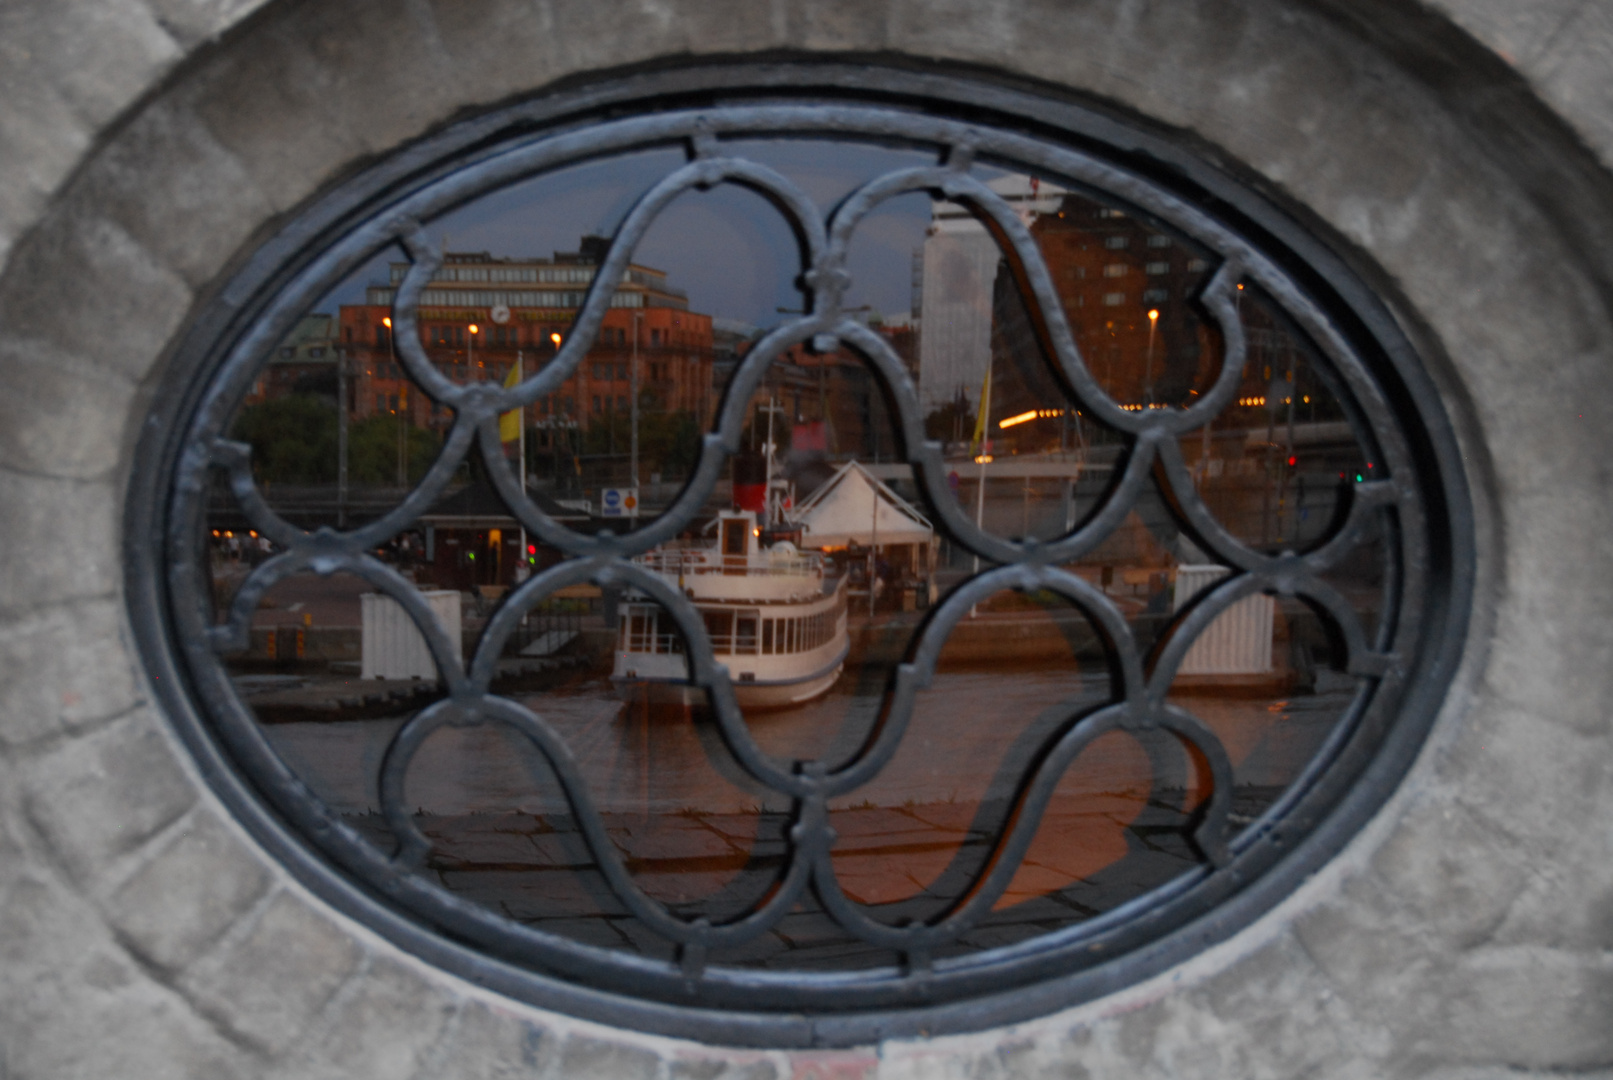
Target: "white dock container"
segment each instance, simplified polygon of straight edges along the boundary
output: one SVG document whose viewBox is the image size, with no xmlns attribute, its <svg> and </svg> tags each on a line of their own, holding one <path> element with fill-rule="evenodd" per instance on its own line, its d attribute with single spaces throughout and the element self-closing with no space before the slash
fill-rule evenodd
<svg viewBox="0 0 1613 1080">
<path fill-rule="evenodd" d="M 1271 595 L 1257 594 L 1237 601 L 1200 634 L 1185 656 L 1177 673 L 1189 675 L 1220 674 L 1261 674 L 1271 672 L 1275 601 Z M 1210 564 L 1178 566 L 1176 574 L 1172 611 L 1178 611 L 1200 592 L 1212 586 L 1231 572 L 1227 567 Z"/>
<path fill-rule="evenodd" d="M 422 634 L 403 607 L 383 593 L 364 593 L 362 597 L 361 677 L 365 679 L 418 679 L 440 681 L 439 673 Z M 461 598 L 459 592 L 451 590 L 428 590 L 421 592 L 458 654 L 462 655 Z"/>
</svg>

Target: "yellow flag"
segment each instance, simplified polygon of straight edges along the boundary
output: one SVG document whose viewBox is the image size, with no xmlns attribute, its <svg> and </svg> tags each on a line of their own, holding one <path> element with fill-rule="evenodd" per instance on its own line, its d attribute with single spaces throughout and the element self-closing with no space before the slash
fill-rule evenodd
<svg viewBox="0 0 1613 1080">
<path fill-rule="evenodd" d="M 500 415 L 500 438 L 502 442 L 514 441 L 520 438 L 521 430 L 521 410 L 514 410 Z M 511 365 L 509 372 L 503 384 L 505 388 L 512 388 L 518 385 L 521 380 L 521 367 L 519 363 Z"/>
<path fill-rule="evenodd" d="M 982 448 L 989 436 L 989 418 L 991 394 L 991 364 L 988 360 L 982 388 L 981 403 L 971 441 L 970 454 L 974 456 L 982 453 Z"/>
</svg>

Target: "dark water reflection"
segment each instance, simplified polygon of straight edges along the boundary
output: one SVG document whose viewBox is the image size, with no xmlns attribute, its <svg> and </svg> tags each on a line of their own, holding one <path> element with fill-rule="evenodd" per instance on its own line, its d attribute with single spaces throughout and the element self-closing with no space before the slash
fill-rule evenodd
<svg viewBox="0 0 1613 1080">
<path fill-rule="evenodd" d="M 1043 746 L 1076 715 L 1108 700 L 1107 679 L 1072 672 L 990 669 L 941 672 L 924 694 L 899 752 L 870 783 L 831 805 L 835 872 L 846 892 L 883 921 L 934 917 L 968 892 L 1009 815 L 1018 781 Z M 685 715 L 624 707 L 600 678 L 523 700 L 565 736 L 617 849 L 647 895 L 684 913 L 731 919 L 763 900 L 787 862 L 790 803 L 750 782 L 725 758 L 711 725 Z M 581 839 L 558 783 L 539 755 L 504 728 L 486 726 L 437 732 L 417 757 L 406 791 L 435 847 L 429 868 L 446 887 L 518 919 L 605 946 L 670 957 L 610 892 Z M 998 946 L 1109 910 L 1199 864 L 1188 835 L 1193 810 L 1208 793 L 1208 783 L 1177 744 L 1163 736 L 1113 733 L 1094 741 L 1064 776 L 1028 855 L 993 914 L 951 952 Z M 1302 771 L 1354 694 L 1354 680 L 1322 671 L 1313 695 L 1265 700 L 1173 697 L 1216 730 L 1235 766 L 1235 821 L 1247 825 Z M 402 717 L 330 724 L 278 724 L 264 728 L 279 753 L 334 807 L 385 847 L 391 840 L 376 816 L 375 770 Z M 808 707 L 750 717 L 751 731 L 766 751 L 784 759 L 816 752 L 837 763 L 855 756 L 879 714 L 880 697 L 843 679 L 841 688 Z M 765 938 L 713 960 L 766 966 L 861 967 L 895 960 L 848 937 L 808 901 Z"/>
</svg>

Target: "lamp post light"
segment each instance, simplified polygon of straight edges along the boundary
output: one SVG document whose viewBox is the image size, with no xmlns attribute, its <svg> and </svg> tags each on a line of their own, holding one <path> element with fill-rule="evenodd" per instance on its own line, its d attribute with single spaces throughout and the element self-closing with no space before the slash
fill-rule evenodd
<svg viewBox="0 0 1613 1080">
<path fill-rule="evenodd" d="M 1150 309 L 1147 314 L 1149 321 L 1149 334 L 1145 362 L 1145 379 L 1144 392 L 1145 404 L 1153 405 L 1152 359 L 1159 313 L 1158 309 Z"/>
</svg>

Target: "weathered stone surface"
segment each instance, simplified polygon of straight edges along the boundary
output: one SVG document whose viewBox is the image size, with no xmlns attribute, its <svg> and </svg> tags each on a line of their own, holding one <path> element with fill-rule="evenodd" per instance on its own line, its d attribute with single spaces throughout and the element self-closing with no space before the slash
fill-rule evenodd
<svg viewBox="0 0 1613 1080">
<path fill-rule="evenodd" d="M 69 890 L 35 877 L 19 883 L 6 893 L 0 914 L 0 1014 L 4 1019 L 0 1056 L 9 1077 L 165 1077 L 222 1080 L 249 1075 L 239 1051 L 191 1013 L 176 995 L 151 981 L 109 938 L 92 909 Z"/>
<path fill-rule="evenodd" d="M 91 725 L 129 711 L 139 699 L 130 660 L 119 638 L 121 616 L 115 599 L 101 598 L 36 610 L 0 626 L 0 744 L 26 744 Z"/>
<path fill-rule="evenodd" d="M 657 1075 L 660 1063 L 659 1056 L 646 1048 L 623 1041 L 615 1041 L 584 1034 L 573 1034 L 566 1038 L 559 1054 L 557 1075 L 579 1080 L 650 1080 Z"/>
<path fill-rule="evenodd" d="M 1581 135 L 1598 150 L 1603 163 L 1613 162 L 1613 123 L 1607 115 L 1613 100 L 1613 79 L 1609 75 L 1609 66 L 1613 61 L 1613 49 L 1607 41 L 1613 30 L 1613 15 L 1600 3 L 1581 3 L 1550 35 L 1541 34 L 1540 45 L 1519 63 L 1545 97 L 1560 113 L 1571 118 Z"/>
<path fill-rule="evenodd" d="M 105 423 L 105 417 L 127 412 L 136 393 L 132 382 L 81 362 L 73 355 L 46 341 L 0 337 L 0 463 L 33 474 L 89 479 L 107 476 L 126 452 L 123 427 Z"/>
<path fill-rule="evenodd" d="M 415 1080 L 429 1080 L 441 1076 L 451 1076 L 459 1080 L 510 1080 L 547 1075 L 556 1056 L 557 1040 L 551 1030 L 528 1015 L 520 1015 L 512 1008 L 478 1000 L 465 1003 L 439 1045 L 432 1050 L 415 1074 Z"/>
<path fill-rule="evenodd" d="M 102 154 L 87 172 L 77 198 L 117 223 L 138 244 L 193 288 L 203 287 L 251 233 L 254 224 L 271 215 L 272 208 L 241 163 L 216 142 L 194 113 L 164 101 L 132 120 L 128 135 Z M 165 177 L 165 198 L 151 200 L 148 186 L 154 173 Z"/>
<path fill-rule="evenodd" d="M 266 4 L 269 0 L 146 0 L 147 5 L 164 31 L 182 47 L 188 50 L 203 44 L 209 39 L 226 32 Z"/>
<path fill-rule="evenodd" d="M 1613 1057 L 1613 1027 L 1607 1020 L 1613 1013 L 1613 954 L 1572 952 L 1532 947 L 1508 947 L 1477 950 L 1465 956 L 1456 964 L 1445 1004 L 1447 1022 L 1427 1031 L 1429 1048 L 1445 1059 L 1485 1063 L 1498 1061 L 1523 1067 L 1571 1069 L 1605 1066 Z"/>
<path fill-rule="evenodd" d="M 181 321 L 192 299 L 190 290 L 179 277 L 113 222 L 86 212 L 52 218 L 14 256 L 0 280 L 0 335 L 24 342 L 49 341 L 83 361 L 137 381 L 146 374 Z"/>
<path fill-rule="evenodd" d="M 198 115 L 214 139 L 241 162 L 256 187 L 277 210 L 285 210 L 306 198 L 328 177 L 335 162 L 363 153 L 361 138 L 326 117 L 316 103 L 322 102 L 321 90 L 329 77 L 298 43 L 268 29 L 250 50 L 233 51 L 186 88 L 179 106 Z"/>
<path fill-rule="evenodd" d="M 1441 9 L 1508 62 L 1526 68 L 1533 65 L 1568 33 L 1577 17 L 1588 5 L 1582 0 L 1543 0 L 1525 5 L 1494 2 L 1490 0 L 1432 0 L 1430 6 Z"/>
<path fill-rule="evenodd" d="M 258 856 L 233 832 L 209 813 L 199 811 L 177 836 L 109 897 L 106 906 L 111 920 L 130 947 L 151 963 L 171 971 L 184 967 L 214 941 L 264 893 L 271 879 Z"/>
<path fill-rule="evenodd" d="M 1467 949 L 1487 939 L 1495 930 L 1525 882 L 1530 869 L 1504 834 L 1461 804 L 1431 800 L 1410 810 L 1401 826 L 1375 856 L 1373 867 L 1406 919 L 1415 919 L 1425 933 L 1442 935 L 1446 948 Z"/>
<path fill-rule="evenodd" d="M 279 893 L 253 923 L 227 938 L 219 947 L 196 963 L 180 983 L 192 1003 L 238 1037 L 273 1055 L 288 1049 L 305 1031 L 359 964 L 360 947 L 323 913 L 312 909 L 296 894 Z"/>
<path fill-rule="evenodd" d="M 23 474 L 0 468 L 0 504 L 9 509 L 0 519 L 0 549 L 8 553 L 7 563 L 0 570 L 0 611 L 25 611 L 51 604 L 110 595 L 116 587 L 119 554 L 116 547 L 116 505 L 113 485 L 103 481 L 73 481 Z"/>
<path fill-rule="evenodd" d="M 98 0 L 18 0 L 0 7 L 0 82 L 8 106 L 0 112 L 0 260 L 6 257 L 16 236 L 43 210 L 47 198 L 70 173 L 92 141 L 92 134 L 148 87 L 177 57 L 179 51 L 139 2 Z"/>
<path fill-rule="evenodd" d="M 97 883 L 114 860 L 127 854 L 174 821 L 196 800 L 196 793 L 175 757 L 176 749 L 148 712 L 138 711 L 108 727 L 73 742 L 30 764 L 25 781 L 28 818 L 79 882 Z"/>
<path fill-rule="evenodd" d="M 1347 251 L 1400 291 L 1449 356 L 1495 465 L 1506 560 L 1487 672 L 1417 773 L 1380 846 L 1325 874 L 1305 908 L 1247 931 L 1253 947 L 1159 986 L 1015 1029 L 846 1055 L 889 1076 L 1287 1076 L 1491 1080 L 1572 1070 L 1606 1076 L 1613 899 L 1609 771 L 1607 545 L 1613 354 L 1598 251 L 1521 195 L 1511 164 L 1475 136 L 1442 94 L 1472 91 L 1459 76 L 1348 35 L 1301 3 L 1099 0 L 1071 3 L 685 3 L 287 4 L 109 127 L 180 55 L 240 19 L 253 0 L 20 1 L 0 14 L 0 318 L 0 552 L 0 742 L 10 750 L 0 776 L 0 1074 L 20 1076 L 225 1076 L 261 1072 L 127 957 L 100 918 L 108 912 L 148 965 L 184 967 L 183 989 L 218 1026 L 299 1076 L 394 1068 L 396 1076 L 568 1074 L 742 1077 L 786 1059 L 610 1039 L 556 1016 L 550 1034 L 522 1014 L 463 1003 L 451 1034 L 437 1034 L 449 998 L 412 969 L 350 978 L 362 949 L 342 924 L 288 892 L 232 927 L 252 873 L 204 877 L 215 853 L 187 832 L 109 898 L 103 873 L 170 825 L 192 802 L 167 742 L 129 741 L 125 722 L 68 742 L 128 708 L 137 692 L 118 635 L 115 485 L 43 480 L 119 475 L 136 409 L 126 390 L 168 343 L 192 297 L 247 237 L 364 158 L 472 106 L 587 70 L 787 45 L 976 63 L 1085 90 L 1205 141 L 1345 238 Z M 1605 162 L 1613 161 L 1613 15 L 1583 0 L 1430 0 L 1510 61 Z M 194 938 L 162 922 L 158 908 L 198 911 Z M 1577 151 L 1531 143 L 1550 165 L 1577 170 Z M 41 876 L 65 865 L 78 886 Z M 155 867 L 179 859 L 163 891 Z"/>
<path fill-rule="evenodd" d="M 785 34 L 789 46 L 813 50 L 878 49 L 885 42 L 888 14 L 880 5 L 860 3 L 855 0 L 795 0 L 784 5 Z"/>
<path fill-rule="evenodd" d="M 332 1080 L 391 1080 L 412 1075 L 454 1010 L 454 1003 L 441 987 L 424 980 L 413 968 L 390 960 L 376 960 L 358 974 L 353 985 L 346 987 L 320 1025 L 321 1031 L 271 1074 L 289 1080 L 312 1080 L 328 1077 Z"/>
<path fill-rule="evenodd" d="M 747 1061 L 741 1055 L 727 1058 L 714 1058 L 675 1057 L 669 1062 L 667 1072 L 668 1080 L 774 1080 L 782 1075 L 779 1066 L 773 1061 L 759 1056 Z"/>
</svg>

